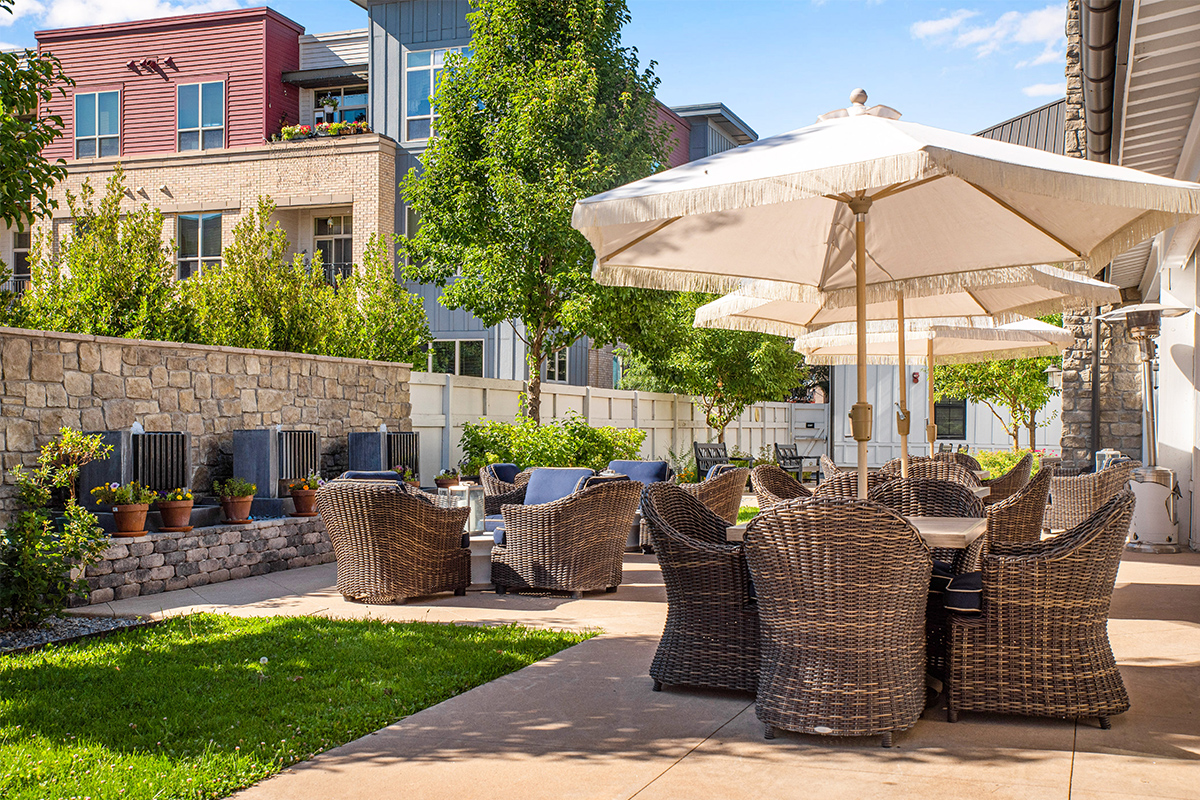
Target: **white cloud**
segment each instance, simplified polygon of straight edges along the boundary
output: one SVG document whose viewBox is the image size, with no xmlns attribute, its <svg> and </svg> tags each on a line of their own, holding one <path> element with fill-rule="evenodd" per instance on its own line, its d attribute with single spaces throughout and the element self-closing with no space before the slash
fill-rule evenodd
<svg viewBox="0 0 1200 800">
<path fill-rule="evenodd" d="M 0 41 L 0 52 L 18 50 L 23 50 L 24 48 L 18 45 Z"/>
<path fill-rule="evenodd" d="M 921 39 L 941 37 L 957 28 L 968 19 L 977 16 L 978 12 L 964 9 L 960 9 L 945 17 L 932 20 L 919 21 L 910 27 L 910 33 L 914 38 Z"/>
<path fill-rule="evenodd" d="M 0 11 L 0 25 L 5 27 L 10 26 L 24 16 L 33 16 L 40 15 L 45 9 L 44 5 L 38 0 L 15 0 L 11 9 L 12 14 Z"/>
<path fill-rule="evenodd" d="M 1059 83 L 1041 83 L 1028 86 L 1022 88 L 1022 93 L 1029 97 L 1060 97 L 1065 96 L 1066 90 L 1066 85 L 1064 81 Z"/>
<path fill-rule="evenodd" d="M 52 28 L 85 26 L 232 9 L 244 6 L 243 0 L 16 0 L 12 15 L 0 13 L 0 26 L 12 25 L 19 18 L 27 16 L 34 18 L 41 24 Z"/>
</svg>

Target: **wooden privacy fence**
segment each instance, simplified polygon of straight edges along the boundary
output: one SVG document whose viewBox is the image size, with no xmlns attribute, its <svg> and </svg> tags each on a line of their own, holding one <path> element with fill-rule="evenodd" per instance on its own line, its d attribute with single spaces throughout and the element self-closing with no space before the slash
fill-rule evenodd
<svg viewBox="0 0 1200 800">
<path fill-rule="evenodd" d="M 640 454 L 646 458 L 666 458 L 669 450 L 679 453 L 690 451 L 693 441 L 716 441 L 715 431 L 707 426 L 700 402 L 692 396 L 583 387 L 549 383 L 542 383 L 542 419 L 559 419 L 574 411 L 591 425 L 641 429 L 647 433 Z M 459 445 L 464 423 L 487 419 L 512 422 L 519 413 L 522 382 L 429 373 L 413 372 L 410 379 L 412 430 L 420 433 L 422 484 L 431 483 L 438 469 L 457 465 L 463 454 Z M 829 409 L 824 404 L 760 403 L 748 408 L 724 430 L 728 447 L 757 455 L 764 446 L 770 451 L 774 443 L 792 443 L 797 436 L 802 452 L 825 453 L 824 432 Z"/>
</svg>

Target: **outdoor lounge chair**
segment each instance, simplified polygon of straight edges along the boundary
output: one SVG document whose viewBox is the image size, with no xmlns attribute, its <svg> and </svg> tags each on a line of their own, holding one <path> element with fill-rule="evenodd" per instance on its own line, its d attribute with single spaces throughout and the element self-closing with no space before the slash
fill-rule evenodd
<svg viewBox="0 0 1200 800">
<path fill-rule="evenodd" d="M 982 485 L 990 488 L 991 492 L 985 500 L 985 504 L 993 504 L 1001 502 L 1024 487 L 1029 481 L 1032 470 L 1033 460 L 1032 454 L 1027 453 L 1004 475 L 981 481 Z"/>
<path fill-rule="evenodd" d="M 661 569 L 667 595 L 668 611 L 665 626 L 650 671 L 657 692 L 665 685 L 683 685 L 754 692 L 759 666 L 759 627 L 756 607 L 752 604 L 752 590 L 741 544 L 726 542 L 726 523 L 692 495 L 671 483 L 656 483 L 647 487 L 642 497 L 643 511 Z"/>
<path fill-rule="evenodd" d="M 673 480 L 673 471 L 667 461 L 613 460 L 608 463 L 608 471 L 628 476 L 632 480 L 642 483 L 644 487 L 654 483 Z M 641 549 L 648 553 L 652 551 L 648 528 L 642 523 L 643 517 L 640 507 L 632 525 L 626 545 L 626 550 Z"/>
<path fill-rule="evenodd" d="M 979 478 L 965 467 L 955 463 L 938 459 L 926 459 L 910 464 L 909 479 L 920 479 L 939 480 L 956 482 L 973 489 L 982 486 Z M 896 476 L 900 476 L 897 471 Z"/>
<path fill-rule="evenodd" d="M 821 454 L 819 459 L 820 471 L 823 481 L 839 473 L 844 471 L 836 465 L 826 454 Z"/>
<path fill-rule="evenodd" d="M 978 616 L 951 615 L 950 669 L 947 714 L 952 723 L 962 710 L 1069 718 L 1098 717 L 1102 729 L 1110 727 L 1109 717 L 1128 710 L 1130 703 L 1107 636 L 1108 613 L 1118 567 L 1134 508 L 1134 495 L 1124 488 L 1086 521 L 1053 539 L 1022 544 L 994 543 L 982 557 L 982 613 Z"/>
<path fill-rule="evenodd" d="M 622 580 L 622 564 L 626 540 L 642 493 L 642 485 L 623 476 L 618 480 L 602 479 L 594 485 L 585 485 L 596 478 L 577 474 L 591 470 L 560 469 L 538 469 L 531 475 L 523 504 L 506 504 L 502 507 L 503 527 L 494 534 L 497 542 L 491 552 L 491 575 L 497 594 L 504 594 L 508 589 L 529 588 L 570 592 L 577 598 L 585 591 L 599 590 L 614 591 Z"/>
<path fill-rule="evenodd" d="M 1045 510 L 1043 528 L 1047 530 L 1063 530 L 1075 527 L 1088 518 L 1126 487 L 1132 470 L 1140 466 L 1140 462 L 1125 460 L 1111 463 L 1099 472 L 1071 477 L 1054 477 L 1051 481 L 1049 503 Z"/>
<path fill-rule="evenodd" d="M 484 466 L 480 471 L 480 482 L 484 489 L 486 496 L 496 496 L 506 494 L 515 490 L 527 482 L 530 471 L 521 471 L 516 464 L 508 463 L 495 463 Z"/>
<path fill-rule="evenodd" d="M 436 508 L 424 495 L 393 481 L 337 479 L 317 489 L 316 504 L 330 539 L 337 562 L 337 584 L 339 592 L 348 599 L 373 604 L 390 603 L 407 598 L 449 591 L 462 596 L 470 582 L 470 552 L 464 541 L 464 528 L 470 512 L 467 508 L 449 509 Z"/>
<path fill-rule="evenodd" d="M 779 502 L 790 499 L 811 497 L 812 493 L 804 486 L 781 467 L 771 464 L 756 466 L 751 472 L 751 484 L 757 497 L 760 511 L 769 508 Z"/>
<path fill-rule="evenodd" d="M 682 489 L 692 494 L 719 517 L 733 525 L 736 521 L 750 470 L 743 467 L 731 467 L 714 475 L 699 483 L 689 484 L 679 484 Z"/>
<path fill-rule="evenodd" d="M 902 466 L 902 459 L 898 457 L 889 460 L 880 468 L 880 472 L 897 477 L 901 476 Z M 910 471 L 913 466 L 918 463 L 929 462 L 934 459 L 926 456 L 910 455 L 909 458 Z"/>
<path fill-rule="evenodd" d="M 857 497 L 858 475 L 857 471 L 840 471 L 832 476 L 827 476 L 825 480 L 819 484 L 813 492 L 813 498 L 841 498 L 852 499 Z M 894 476 L 880 472 L 869 472 L 868 477 L 868 493 L 876 487 L 894 479 Z"/>
<path fill-rule="evenodd" d="M 947 461 L 951 463 L 955 463 L 970 471 L 982 471 L 982 466 L 979 461 L 968 453 L 960 449 L 958 452 L 946 452 L 935 454 L 934 459 Z"/>
<path fill-rule="evenodd" d="M 759 514 L 747 527 L 744 547 L 757 598 L 762 649 L 755 713 L 765 725 L 765 738 L 773 738 L 775 728 L 805 733 L 844 736 L 883 735 L 885 746 L 890 746 L 893 733 L 913 726 L 925 706 L 925 611 L 931 571 L 930 553 L 911 524 L 895 513 L 875 503 L 843 499 L 785 501 Z"/>
</svg>

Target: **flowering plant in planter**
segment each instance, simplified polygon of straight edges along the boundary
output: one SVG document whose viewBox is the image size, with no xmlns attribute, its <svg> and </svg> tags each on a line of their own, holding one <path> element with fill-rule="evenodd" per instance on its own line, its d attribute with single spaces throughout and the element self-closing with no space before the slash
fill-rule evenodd
<svg viewBox="0 0 1200 800">
<path fill-rule="evenodd" d="M 157 500 L 157 493 L 137 482 L 132 482 L 124 485 L 114 482 L 95 487 L 91 490 L 91 494 L 100 506 L 122 506 L 148 504 Z"/>
<path fill-rule="evenodd" d="M 332 111 L 338 107 L 340 100 L 338 96 L 328 92 L 317 100 L 317 105 L 321 106 L 328 111 Z"/>
<path fill-rule="evenodd" d="M 306 478 L 293 482 L 289 484 L 289 491 L 293 492 L 302 491 L 315 490 L 324 484 L 324 480 L 316 473 L 310 473 Z"/>
<path fill-rule="evenodd" d="M 256 485 L 238 477 L 233 477 L 224 482 L 214 480 L 213 491 L 220 499 L 223 510 L 229 522 L 237 524 L 244 524 L 249 522 L 249 514 L 253 500 L 253 496 L 257 490 Z"/>
<path fill-rule="evenodd" d="M 418 485 L 418 480 L 413 470 L 407 465 L 397 465 L 392 468 L 393 471 L 399 474 L 404 482 L 414 485 Z"/>
<path fill-rule="evenodd" d="M 213 488 L 214 495 L 223 498 L 241 498 L 253 496 L 257 490 L 256 484 L 251 483 L 239 477 L 233 477 L 224 482 L 218 481 L 214 481 Z"/>
<path fill-rule="evenodd" d="M 295 139 L 301 139 L 310 137 L 313 131 L 312 126 L 300 124 L 300 125 L 284 126 L 281 130 L 281 136 L 284 141 L 289 141 Z"/>
<path fill-rule="evenodd" d="M 192 493 L 187 488 L 175 488 L 166 493 L 159 498 L 158 502 L 174 502 L 194 500 Z"/>
<path fill-rule="evenodd" d="M 158 498 L 157 507 L 162 519 L 162 526 L 159 530 L 178 531 L 190 530 L 189 523 L 194 502 L 193 495 L 189 489 L 180 487 L 171 490 Z"/>
<path fill-rule="evenodd" d="M 447 488 L 451 486 L 455 486 L 459 484 L 459 477 L 458 473 L 455 469 L 451 468 L 441 471 L 435 478 L 435 485 L 439 488 Z"/>
<path fill-rule="evenodd" d="M 324 484 L 324 480 L 316 473 L 311 473 L 305 478 L 288 485 L 295 508 L 295 516 L 305 517 L 310 516 L 315 516 L 316 490 Z"/>
</svg>

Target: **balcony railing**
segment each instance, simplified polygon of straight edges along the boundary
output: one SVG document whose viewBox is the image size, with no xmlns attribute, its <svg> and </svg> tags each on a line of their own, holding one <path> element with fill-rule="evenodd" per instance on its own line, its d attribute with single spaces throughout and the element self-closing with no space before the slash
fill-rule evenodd
<svg viewBox="0 0 1200 800">
<path fill-rule="evenodd" d="M 30 283 L 31 278 L 27 275 L 17 275 L 11 277 L 0 285 L 0 291 L 10 292 L 18 296 L 22 295 Z"/>
</svg>

